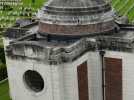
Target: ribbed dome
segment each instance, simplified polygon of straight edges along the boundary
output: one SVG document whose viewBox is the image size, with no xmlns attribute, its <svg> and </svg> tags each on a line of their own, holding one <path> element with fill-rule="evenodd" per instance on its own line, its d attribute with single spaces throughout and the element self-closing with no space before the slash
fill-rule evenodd
<svg viewBox="0 0 134 100">
<path fill-rule="evenodd" d="M 105 4 L 106 3 L 102 0 L 51 0 L 48 2 L 48 6 L 50 7 L 61 8 L 83 8 L 94 7 Z"/>
<path fill-rule="evenodd" d="M 57 14 L 64 15 L 87 15 L 92 14 L 105 12 L 111 9 L 110 5 L 105 3 L 103 0 L 51 0 L 49 1 L 48 1 L 44 8 L 45 13 L 49 13 L 59 15 Z"/>
<path fill-rule="evenodd" d="M 45 5 L 43 9 L 42 9 L 44 13 L 40 21 L 39 28 L 39 32 L 44 35 L 46 35 L 46 33 L 51 35 L 70 36 L 85 36 L 96 33 L 100 33 L 100 34 L 104 32 L 110 31 L 114 29 L 114 23 L 112 15 L 111 8 L 110 4 L 107 3 L 102 0 L 49 0 Z"/>
</svg>

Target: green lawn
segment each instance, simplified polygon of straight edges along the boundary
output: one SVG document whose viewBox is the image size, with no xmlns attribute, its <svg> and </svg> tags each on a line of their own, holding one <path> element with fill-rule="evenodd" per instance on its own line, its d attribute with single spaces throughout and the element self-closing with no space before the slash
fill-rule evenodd
<svg viewBox="0 0 134 100">
<path fill-rule="evenodd" d="M 2 27 L 8 27 L 12 26 L 12 24 L 17 20 L 15 19 L 24 18 L 30 18 L 26 16 L 20 16 L 21 11 L 20 8 L 22 7 L 26 8 L 24 7 L 28 7 L 32 8 L 32 14 L 33 16 L 36 11 L 37 13 L 37 9 L 41 8 L 47 0 L 22 0 L 22 3 L 24 4 L 17 6 L 13 6 L 13 10 L 11 11 L 0 11 L 0 20 Z M 112 4 L 115 9 L 116 10 L 120 13 L 118 14 L 121 15 L 127 14 L 128 17 L 130 21 L 133 21 L 134 19 L 134 7 L 131 6 L 134 6 L 134 0 L 112 0 Z M 12 13 L 13 12 L 15 14 L 17 15 L 11 15 L 8 13 Z M 128 11 L 126 10 L 131 9 Z M 17 13 L 18 12 L 20 13 Z"/>
<path fill-rule="evenodd" d="M 34 14 L 35 16 L 35 12 L 36 13 L 38 9 L 42 7 L 45 1 L 47 1 L 47 0 L 23 0 L 19 3 L 21 4 L 17 6 L 10 6 L 14 9 L 10 11 L 11 10 L 8 11 L 7 9 L 6 11 L 0 10 L 0 20 L 1 24 L 0 22 L 0 27 L 4 28 L 11 27 L 14 22 L 15 24 L 16 19 L 25 18 L 31 18 Z M 32 9 L 30 11 L 26 11 L 24 10 L 26 8 Z M 31 16 L 26 16 L 25 13 L 29 13 L 30 15 Z M 25 8 L 23 10 L 22 9 L 22 8 Z M 32 1 L 33 1 L 35 2 L 33 3 Z M 25 15 L 20 15 L 23 14 Z"/>
<path fill-rule="evenodd" d="M 25 18 L 25 16 L 13 15 L 15 16 L 8 15 L 9 13 L 16 12 L 21 12 L 21 9 L 19 8 L 24 7 L 24 8 L 27 7 L 32 8 L 32 13 L 38 12 L 36 11 L 40 8 L 41 8 L 45 1 L 46 0 L 35 0 L 34 4 L 33 2 L 32 4 L 32 0 L 22 0 L 23 4 L 24 5 L 18 6 L 14 6 L 12 11 L 0 11 L 0 23 L 1 21 L 0 25 L 5 25 L 3 26 L 9 27 L 17 20 L 15 19 L 21 18 Z M 10 100 L 9 96 L 9 92 L 8 81 L 5 82 L 1 84 L 0 85 L 0 100 Z M 4 47 L 3 46 L 2 38 L 0 38 L 0 43 L 0 47 Z M 0 37 L 1 37 L 2 36 L 0 31 Z"/>
<path fill-rule="evenodd" d="M 30 6 L 31 5 L 35 8 L 40 8 L 42 5 L 43 7 L 43 5 L 46 0 L 27 0 L 22 0 L 25 7 L 26 6 Z M 33 1 L 35 2 L 33 3 L 32 1 Z"/>
<path fill-rule="evenodd" d="M 134 22 L 134 0 L 112 0 L 113 7 L 114 7 L 117 12 L 118 10 L 119 15 L 123 15 L 126 14 L 126 17 L 127 15 L 131 23 L 133 20 Z"/>
<path fill-rule="evenodd" d="M 0 84 L 0 100 L 11 100 L 9 97 L 9 92 L 8 81 L 3 82 L 5 83 Z"/>
</svg>

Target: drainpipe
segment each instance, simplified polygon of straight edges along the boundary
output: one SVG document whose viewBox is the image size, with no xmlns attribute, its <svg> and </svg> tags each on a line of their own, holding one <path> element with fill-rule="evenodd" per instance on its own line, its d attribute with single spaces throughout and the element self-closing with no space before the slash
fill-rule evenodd
<svg viewBox="0 0 134 100">
<path fill-rule="evenodd" d="M 106 51 L 103 50 L 99 51 L 99 52 L 101 59 L 102 72 L 102 100 L 105 100 L 105 71 L 104 58 L 105 52 Z"/>
</svg>

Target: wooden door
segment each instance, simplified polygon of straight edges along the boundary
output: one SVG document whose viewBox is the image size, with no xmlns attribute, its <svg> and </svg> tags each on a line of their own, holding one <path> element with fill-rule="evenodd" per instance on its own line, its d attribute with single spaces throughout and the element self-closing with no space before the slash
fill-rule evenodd
<svg viewBox="0 0 134 100">
<path fill-rule="evenodd" d="M 122 100 L 122 59 L 112 58 L 104 58 L 105 66 L 105 97 L 106 99 L 104 100 Z"/>
<path fill-rule="evenodd" d="M 78 83 L 79 95 L 79 100 L 89 100 L 88 87 L 88 75 L 87 62 L 85 62 L 83 63 L 77 67 Z"/>
</svg>

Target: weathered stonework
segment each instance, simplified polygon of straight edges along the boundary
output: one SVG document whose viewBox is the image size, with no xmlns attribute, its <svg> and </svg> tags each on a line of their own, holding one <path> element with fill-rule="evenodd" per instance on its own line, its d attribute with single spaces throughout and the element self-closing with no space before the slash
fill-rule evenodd
<svg viewBox="0 0 134 100">
<path fill-rule="evenodd" d="M 27 25 L 22 24 L 22 25 L 13 27 L 8 30 L 4 38 L 5 49 L 7 68 L 9 80 L 9 84 L 11 93 L 12 100 L 78 100 L 83 100 L 83 98 L 86 100 L 106 100 L 111 100 L 111 98 L 118 100 L 132 100 L 134 97 L 134 89 L 130 86 L 134 87 L 132 75 L 134 70 L 133 66 L 134 52 L 134 26 L 127 23 L 126 19 L 120 18 L 116 17 L 112 11 L 110 5 L 106 3 L 102 0 L 49 0 L 42 9 L 42 15 L 39 21 L 35 21 L 27 24 Z M 36 72 L 42 77 L 43 83 L 38 79 L 36 85 L 36 78 L 40 77 L 32 73 L 32 79 L 27 76 L 29 80 L 25 80 L 25 72 Z M 29 82 L 34 90 L 26 83 Z M 39 83 L 40 84 L 45 87 L 40 87 Z M 37 89 L 41 91 L 33 91 Z M 120 59 L 120 62 L 117 60 Z M 111 79 L 108 77 L 112 77 Z M 107 93 L 104 91 L 108 91 Z M 110 94 L 112 90 L 112 94 Z M 82 80 L 83 78 L 84 82 Z"/>
<path fill-rule="evenodd" d="M 76 35 L 81 36 L 85 36 L 83 35 L 87 36 L 93 33 L 95 34 L 96 33 L 101 33 L 105 32 L 105 33 L 114 29 L 115 28 L 114 23 L 113 21 L 107 21 L 109 22 L 97 23 L 85 25 L 77 24 L 79 25 L 63 25 L 49 24 L 45 24 L 40 22 L 39 27 L 39 32 L 42 33 L 47 32 L 45 33 L 60 35 L 65 35 L 78 36 Z M 84 34 L 81 34 L 82 33 Z"/>
</svg>

